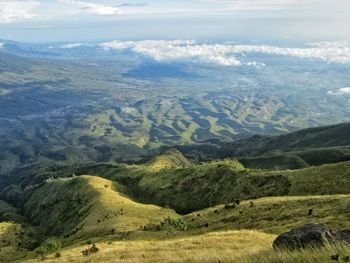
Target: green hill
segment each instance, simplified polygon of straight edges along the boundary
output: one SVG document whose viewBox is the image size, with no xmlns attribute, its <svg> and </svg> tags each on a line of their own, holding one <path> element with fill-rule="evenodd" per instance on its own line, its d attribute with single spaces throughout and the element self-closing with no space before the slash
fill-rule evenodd
<svg viewBox="0 0 350 263">
<path fill-rule="evenodd" d="M 152 205 L 139 204 L 118 192 L 119 186 L 111 181 L 99 177 L 91 176 L 81 176 L 73 178 L 54 180 L 37 189 L 27 197 L 28 199 L 24 206 L 24 212 L 29 215 L 33 223 L 38 225 L 47 230 L 50 235 L 64 237 L 63 243 L 68 244 L 74 241 L 97 237 L 105 237 L 111 235 L 124 235 L 129 232 L 138 230 L 150 224 L 158 224 L 166 217 L 178 217 L 174 211 Z"/>
<path fill-rule="evenodd" d="M 238 156 L 249 155 L 260 155 L 272 151 L 288 151 L 297 149 L 330 147 L 341 146 L 350 146 L 350 122 L 338 125 L 314 128 L 302 130 L 295 132 L 273 137 L 255 136 L 251 138 L 238 141 L 226 146 L 223 152 L 228 151 L 232 147 L 233 153 Z"/>
<path fill-rule="evenodd" d="M 179 150 L 187 157 L 194 160 L 201 161 L 211 159 L 236 158 L 250 168 L 259 169 L 297 169 L 304 168 L 310 165 L 320 165 L 330 163 L 342 162 L 350 160 L 350 137 L 347 135 L 350 134 L 350 123 L 346 123 L 337 125 L 307 129 L 278 136 L 263 136 L 257 135 L 232 142 L 227 142 L 223 143 L 219 142 L 204 143 L 195 145 L 185 145 L 175 147 Z"/>
<path fill-rule="evenodd" d="M 336 229 L 341 230 L 350 228 L 350 216 L 348 208 L 350 204 L 350 195 L 323 195 L 325 196 L 275 197 L 270 197 L 251 200 L 243 201 L 233 206 L 224 205 L 220 205 L 199 211 L 194 212 L 185 216 L 185 220 L 189 225 L 189 229 L 208 232 L 208 228 L 214 231 L 229 229 L 252 229 L 275 234 L 287 231 L 292 228 L 309 223 L 324 223 L 332 229 Z M 312 215 L 307 215 L 311 208 L 313 211 Z M 208 223 L 208 227 L 204 226 Z"/>
<path fill-rule="evenodd" d="M 158 171 L 165 168 L 184 168 L 190 166 L 190 162 L 182 155 L 182 153 L 174 149 L 172 149 L 163 154 L 156 157 L 151 161 L 149 163 L 150 168 L 155 171 Z"/>
<path fill-rule="evenodd" d="M 293 195 L 302 196 L 332 194 L 350 194 L 349 186 L 350 180 L 350 162 L 338 163 L 292 170 L 281 171 L 277 170 L 271 171 L 251 170 L 246 168 L 239 162 L 235 160 L 225 160 L 221 161 L 215 161 L 184 167 L 155 169 L 150 164 L 140 165 L 97 164 L 74 167 L 55 167 L 55 171 L 49 170 L 42 173 L 37 173 L 37 169 L 27 169 L 21 180 L 14 183 L 23 186 L 7 187 L 2 193 L 2 198 L 9 201 L 20 203 L 19 199 L 25 187 L 33 185 L 40 185 L 47 179 L 53 177 L 70 177 L 73 175 L 94 174 L 119 183 L 119 191 L 132 197 L 139 201 L 171 207 L 181 213 L 187 213 L 225 202 L 231 202 L 235 199 L 251 199 L 263 197 Z M 17 194 L 15 196 L 11 195 L 15 190 Z"/>
<path fill-rule="evenodd" d="M 335 229 L 349 229 L 350 162 L 339 163 L 286 171 L 263 171 L 246 169 L 241 163 L 235 160 L 226 160 L 207 162 L 182 168 L 181 164 L 190 164 L 176 152 L 172 152 L 155 160 L 172 165 L 155 169 L 150 165 L 156 161 L 141 165 L 95 164 L 77 167 L 59 167 L 28 177 L 17 185 L 6 187 L 1 197 L 16 201 L 15 197 L 21 199 L 23 206 L 16 209 L 3 202 L 0 211 L 8 214 L 1 226 L 7 234 L 2 236 L 11 242 L 23 242 L 14 235 L 27 221 L 45 230 L 35 239 L 37 243 L 35 251 L 24 250 L 17 256 L 13 257 L 16 247 L 6 246 L 0 254 L 12 259 L 24 258 L 36 263 L 43 256 L 53 262 L 80 262 L 86 260 L 97 262 L 108 262 L 112 259 L 122 262 L 148 262 L 185 259 L 191 262 L 202 259 L 235 261 L 240 259 L 244 262 L 258 262 L 256 256 L 263 255 L 268 258 L 272 258 L 271 242 L 276 235 L 291 228 L 312 222 L 325 223 Z M 290 255 L 298 262 L 302 262 L 300 258 L 311 257 L 319 259 L 325 257 L 322 252 L 308 252 Z M 98 254 L 85 258 L 80 251 L 89 247 L 93 241 L 99 249 Z M 161 207 L 170 207 L 182 213 L 193 212 L 182 217 L 170 209 Z M 12 223 L 7 220 L 17 220 L 21 223 Z M 180 166 L 178 160 L 174 156 L 181 157 Z M 86 172 L 97 176 L 85 176 Z M 274 257 L 285 257 L 283 253 Z M 240 251 L 233 254 L 233 248 Z M 62 177 L 54 180 L 54 175 Z M 308 216 L 310 208 L 314 212 Z M 147 203 L 157 204 L 162 206 L 151 205 Z M 56 258 L 58 250 L 60 258 Z"/>
<path fill-rule="evenodd" d="M 91 163 L 78 165 L 26 166 L 1 179 L 4 186 L 0 194 L 0 209 L 0 239 L 7 241 L 0 248 L 0 256 L 7 259 L 34 262 L 47 258 L 48 262 L 108 262 L 112 259 L 121 262 L 149 262 L 186 260 L 190 262 L 215 261 L 251 263 L 258 262 L 260 257 L 288 262 L 323 262 L 330 250 L 335 251 L 333 246 L 318 250 L 287 253 L 275 253 L 271 247 L 271 241 L 280 233 L 307 223 L 323 223 L 333 229 L 341 230 L 350 228 L 349 202 L 350 198 L 350 161 L 340 162 L 349 152 L 349 146 L 333 147 L 283 149 L 256 156 L 208 161 L 197 163 L 190 162 L 180 151 L 170 150 L 142 164 Z M 99 248 L 99 252 L 86 258 L 80 251 L 91 247 L 92 242 Z M 346 254 L 349 249 L 340 247 L 338 251 Z M 322 164 L 331 160 L 337 163 Z M 311 136 L 312 130 L 304 136 Z"/>
</svg>

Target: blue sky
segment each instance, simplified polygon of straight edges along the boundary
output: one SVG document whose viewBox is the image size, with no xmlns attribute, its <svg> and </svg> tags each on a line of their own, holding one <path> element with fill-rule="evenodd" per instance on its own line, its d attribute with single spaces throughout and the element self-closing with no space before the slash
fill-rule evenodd
<svg viewBox="0 0 350 263">
<path fill-rule="evenodd" d="M 36 42 L 59 41 L 94 41 L 118 39 L 187 39 L 210 40 L 257 40 L 288 41 L 350 40 L 350 27 L 350 0 L 178 0 L 174 1 L 166 0 L 127 0 L 123 1 L 113 0 L 22 0 L 0 0 L 0 38 Z"/>
</svg>

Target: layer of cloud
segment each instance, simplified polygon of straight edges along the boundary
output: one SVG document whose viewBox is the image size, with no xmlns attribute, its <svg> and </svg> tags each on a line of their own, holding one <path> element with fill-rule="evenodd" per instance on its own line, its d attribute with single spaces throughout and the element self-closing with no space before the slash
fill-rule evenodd
<svg viewBox="0 0 350 263">
<path fill-rule="evenodd" d="M 346 95 L 350 95 L 350 87 L 346 87 L 333 91 L 331 90 L 327 92 L 330 95 L 339 96 Z"/>
<path fill-rule="evenodd" d="M 69 43 L 67 44 L 62 45 L 58 48 L 67 49 L 71 49 L 85 46 L 88 47 L 92 47 L 93 45 L 94 44 L 80 43 Z"/>
<path fill-rule="evenodd" d="M 315 59 L 324 61 L 328 62 L 343 63 L 350 63 L 350 42 L 335 42 L 326 44 L 323 42 L 318 44 L 314 43 L 314 47 L 298 48 L 284 48 L 266 45 L 241 45 L 231 46 L 229 49 L 234 53 L 260 53 L 274 55 L 290 56 L 295 57 L 306 59 Z"/>
<path fill-rule="evenodd" d="M 219 45 L 198 45 L 193 41 L 182 41 L 178 40 L 174 41 L 166 41 L 162 40 L 158 41 L 148 40 L 146 41 L 136 41 L 138 42 L 130 41 L 126 42 L 114 41 L 101 44 L 101 47 L 108 49 L 131 49 L 135 52 L 148 56 L 158 61 L 165 61 L 188 60 L 199 63 L 213 63 L 226 66 L 237 66 L 241 65 L 241 62 L 233 56 L 228 55 L 226 51 Z"/>
<path fill-rule="evenodd" d="M 242 62 L 238 57 L 248 54 L 257 53 L 271 55 L 289 56 L 304 59 L 311 59 L 337 63 L 350 63 L 350 42 L 327 42 L 313 43 L 306 47 L 300 48 L 289 48 L 266 45 L 247 45 L 225 44 L 199 44 L 194 41 L 163 41 L 165 40 L 153 41 L 148 40 L 146 41 L 113 41 L 100 44 L 101 47 L 107 49 L 130 49 L 137 53 L 148 56 L 158 61 L 177 60 L 189 60 L 201 63 L 213 63 L 226 66 L 238 66 L 242 65 L 257 66 L 264 66 L 255 62 Z"/>
<path fill-rule="evenodd" d="M 33 10 L 41 4 L 37 1 L 33 1 L 29 0 L 30 1 L 0 1 L 0 24 L 6 24 L 33 18 L 36 16 Z"/>
</svg>

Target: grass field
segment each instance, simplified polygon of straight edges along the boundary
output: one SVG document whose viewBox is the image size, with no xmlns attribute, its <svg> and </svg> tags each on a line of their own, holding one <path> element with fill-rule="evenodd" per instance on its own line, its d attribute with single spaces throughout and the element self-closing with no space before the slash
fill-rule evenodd
<svg viewBox="0 0 350 263">
<path fill-rule="evenodd" d="M 84 257 L 81 253 L 81 249 L 89 246 L 73 248 L 65 250 L 60 253 L 61 258 L 56 258 L 54 254 L 48 255 L 44 262 L 91 262 L 106 263 L 111 262 L 132 263 L 147 262 L 151 263 L 156 262 L 194 262 L 198 263 L 203 262 L 209 263 L 214 262 L 239 263 L 317 263 L 335 262 L 330 257 L 339 254 L 340 262 L 347 262 L 346 257 L 350 255 L 350 247 L 345 245 L 333 246 L 326 246 L 325 248 L 291 252 L 285 251 L 274 251 L 271 247 L 271 243 L 274 236 L 252 231 L 230 231 L 228 232 L 217 232 L 197 237 L 167 241 L 118 242 L 98 244 L 99 252 L 89 257 Z M 42 262 L 42 259 L 34 259 L 23 262 Z"/>
<path fill-rule="evenodd" d="M 175 238 L 167 240 L 148 240 L 104 243 L 96 244 L 100 250 L 97 254 L 89 257 L 85 257 L 81 254 L 82 246 L 61 251 L 62 257 L 58 259 L 53 259 L 54 255 L 49 255 L 45 262 L 141 262 L 217 262 L 221 261 L 224 262 L 233 261 L 245 256 L 257 254 L 270 249 L 271 243 L 275 236 L 255 231 L 229 231 L 225 232 L 216 232 L 190 237 Z M 27 262 L 38 262 L 35 260 Z"/>
</svg>

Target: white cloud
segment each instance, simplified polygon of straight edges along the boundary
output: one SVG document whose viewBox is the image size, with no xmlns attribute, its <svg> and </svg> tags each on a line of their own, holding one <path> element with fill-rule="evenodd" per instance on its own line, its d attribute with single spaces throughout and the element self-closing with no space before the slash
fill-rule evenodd
<svg viewBox="0 0 350 263">
<path fill-rule="evenodd" d="M 107 5 L 103 4 L 99 4 L 94 2 L 73 0 L 57 0 L 61 3 L 75 8 L 75 12 L 79 14 L 80 13 L 100 15 L 112 15 L 121 14 L 123 13 L 120 7 L 118 6 Z"/>
<path fill-rule="evenodd" d="M 0 49 L 4 47 L 4 43 L 0 43 Z"/>
<path fill-rule="evenodd" d="M 333 91 L 328 91 L 327 93 L 330 95 L 340 96 L 343 95 L 350 95 L 350 87 L 346 87 Z"/>
<path fill-rule="evenodd" d="M 350 45 L 338 42 L 334 42 L 330 45 L 319 44 L 318 46 L 309 48 L 284 48 L 272 46 L 264 45 L 252 45 L 254 46 L 246 45 L 238 45 L 230 47 L 233 53 L 259 53 L 268 54 L 297 57 L 307 59 L 316 59 L 325 61 L 329 62 L 342 63 L 350 63 Z"/>
<path fill-rule="evenodd" d="M 63 45 L 58 48 L 67 49 L 71 49 L 80 47 L 85 46 L 90 47 L 94 46 L 92 44 L 82 43 L 70 43 Z"/>
<path fill-rule="evenodd" d="M 237 55 L 241 56 L 252 53 L 258 53 L 270 55 L 276 55 L 296 57 L 303 59 L 314 59 L 328 62 L 343 63 L 350 63 L 350 42 L 328 42 L 312 43 L 309 47 L 299 48 L 284 48 L 267 45 L 250 45 L 220 44 L 199 44 L 194 41 L 181 41 L 148 40 L 144 41 L 113 41 L 100 44 L 100 46 L 106 49 L 130 49 L 137 53 L 145 55 L 159 61 L 174 60 L 189 60 L 200 63 L 212 63 L 227 66 L 236 66 L 245 65 L 264 68 L 265 64 L 252 61 L 250 62 L 243 62 L 238 59 Z"/>
<path fill-rule="evenodd" d="M 158 40 L 160 41 L 147 40 L 145 41 L 130 41 L 124 42 L 118 41 L 114 41 L 101 44 L 101 47 L 109 49 L 131 49 L 136 52 L 150 57 L 158 61 L 191 60 L 192 62 L 203 63 L 212 63 L 227 66 L 238 66 L 242 63 L 234 57 L 227 54 L 225 50 L 219 48 L 220 45 L 197 45 L 195 41 L 188 40 L 184 41 L 178 40 L 172 41 Z"/>
<path fill-rule="evenodd" d="M 30 1 L 0 1 L 0 24 L 6 24 L 15 22 L 27 19 L 30 19 L 35 17 L 34 11 L 33 11 L 35 7 L 39 6 L 41 4 L 37 1 L 33 1 L 29 0 Z"/>
</svg>

